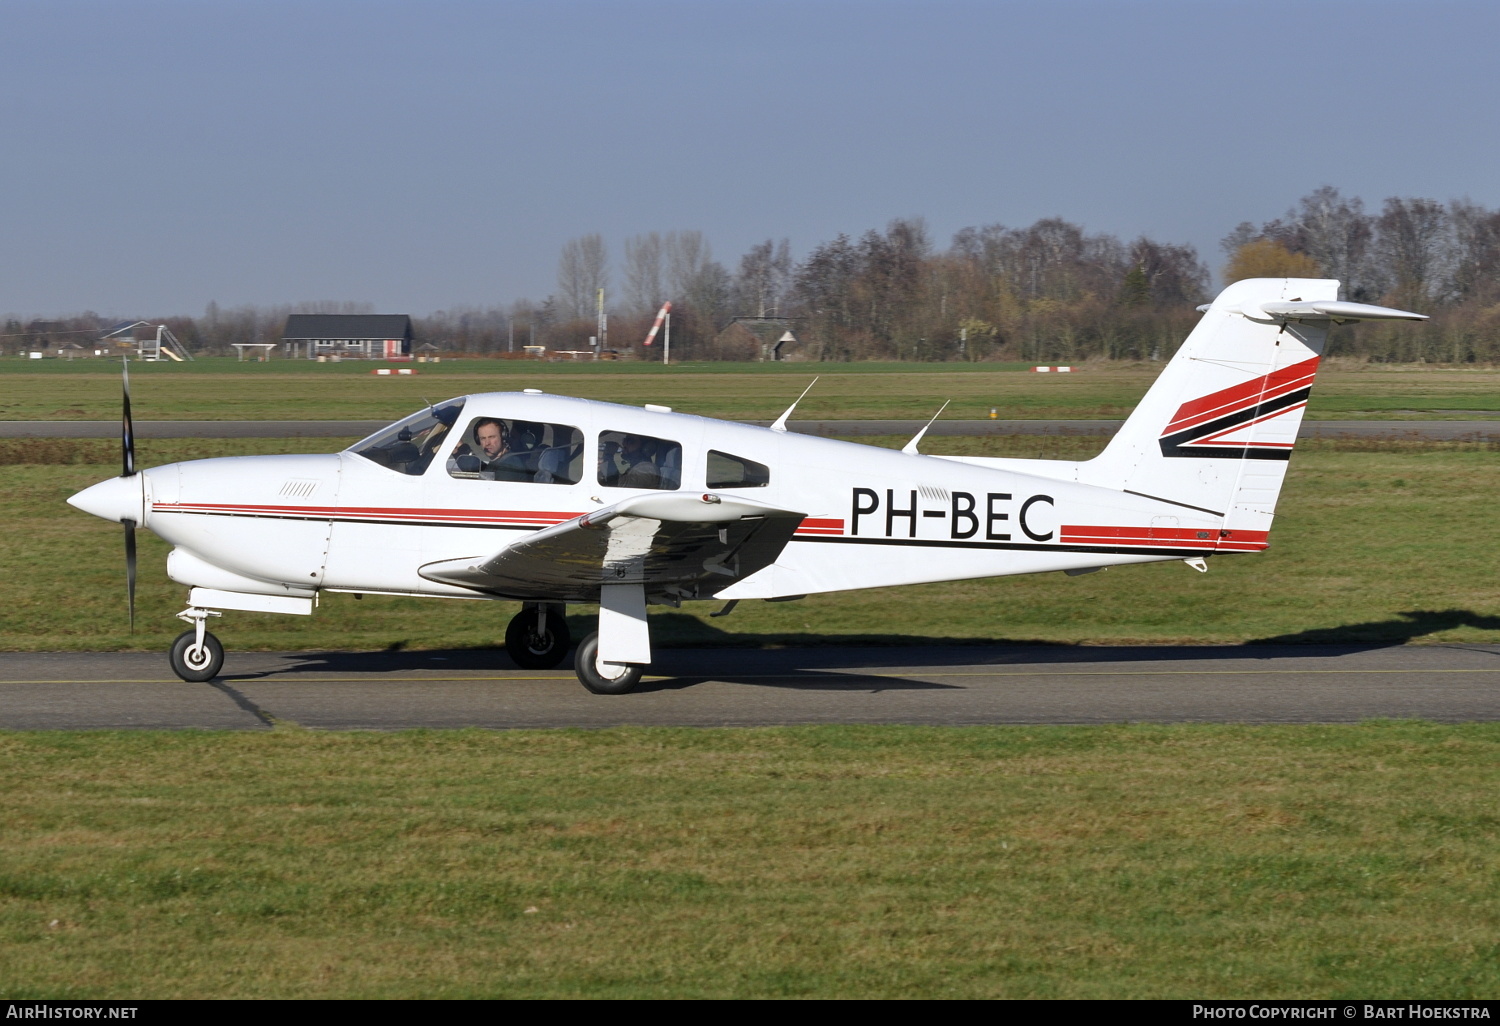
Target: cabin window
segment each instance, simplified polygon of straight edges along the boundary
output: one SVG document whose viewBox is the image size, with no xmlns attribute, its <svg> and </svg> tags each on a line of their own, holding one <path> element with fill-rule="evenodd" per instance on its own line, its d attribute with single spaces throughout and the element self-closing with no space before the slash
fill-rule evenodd
<svg viewBox="0 0 1500 1026">
<path fill-rule="evenodd" d="M 584 447 L 583 434 L 578 428 L 566 425 L 477 416 L 470 421 L 446 462 L 448 473 L 454 478 L 534 483 L 575 484 L 581 479 Z"/>
<path fill-rule="evenodd" d="M 678 442 L 647 436 L 616 431 L 603 431 L 599 437 L 598 468 L 598 484 L 609 487 L 664 489 L 678 489 L 681 480 L 682 448 Z"/>
<path fill-rule="evenodd" d="M 437 451 L 451 440 L 450 431 L 457 422 L 465 402 L 465 398 L 457 398 L 425 409 L 385 428 L 352 446 L 348 451 L 403 474 L 420 475 L 427 469 Z"/>
<path fill-rule="evenodd" d="M 722 452 L 710 450 L 707 457 L 706 486 L 711 489 L 766 487 L 769 483 L 770 472 L 767 466 L 745 458 Z"/>
</svg>

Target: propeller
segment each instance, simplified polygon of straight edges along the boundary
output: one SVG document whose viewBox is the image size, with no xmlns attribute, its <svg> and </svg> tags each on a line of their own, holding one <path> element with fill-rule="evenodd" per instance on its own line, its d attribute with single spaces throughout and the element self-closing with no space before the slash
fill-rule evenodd
<svg viewBox="0 0 1500 1026">
<path fill-rule="evenodd" d="M 137 564 L 135 532 L 137 525 L 134 520 L 127 519 L 122 521 L 124 532 L 127 586 L 127 595 L 129 614 L 130 632 L 134 631 L 134 610 L 137 570 Z"/>
<path fill-rule="evenodd" d="M 135 440 L 132 421 L 128 372 L 128 358 L 122 358 L 122 477 L 131 477 L 136 473 L 134 444 Z M 134 609 L 137 573 L 137 561 L 135 532 L 138 525 L 135 519 L 121 519 L 124 530 L 127 594 L 130 629 L 133 634 L 134 628 Z"/>
<path fill-rule="evenodd" d="M 128 477 L 135 473 L 134 435 L 132 422 L 128 373 L 128 358 L 122 358 L 122 376 L 123 388 L 122 411 L 122 454 L 123 468 L 121 476 Z"/>
</svg>

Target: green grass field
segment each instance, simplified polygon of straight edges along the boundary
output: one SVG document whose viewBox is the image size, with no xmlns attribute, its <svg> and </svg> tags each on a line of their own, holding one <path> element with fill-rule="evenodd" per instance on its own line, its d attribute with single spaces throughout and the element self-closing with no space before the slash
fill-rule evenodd
<svg viewBox="0 0 1500 1026">
<path fill-rule="evenodd" d="M 817 376 L 818 383 L 797 410 L 804 419 L 913 419 L 929 417 L 950 399 L 945 419 L 985 419 L 994 408 L 1001 419 L 1120 419 L 1128 415 L 1160 371 L 1160 364 L 1090 364 L 1068 375 L 1027 373 L 1019 364 L 693 364 L 669 367 L 640 363 L 566 364 L 478 359 L 416 365 L 417 377 L 383 378 L 370 375 L 371 364 L 292 361 L 259 364 L 207 359 L 190 364 L 133 364 L 131 381 L 135 416 L 140 420 L 395 419 L 425 404 L 458 394 L 537 387 L 550 392 L 633 404 L 662 403 L 683 411 L 731 419 L 773 419 Z M 1490 368 L 1393 367 L 1332 362 L 1320 373 L 1307 416 L 1317 419 L 1462 419 L 1500 415 L 1500 371 Z M 0 420 L 113 420 L 120 415 L 119 367 L 97 363 L 0 359 Z"/>
<path fill-rule="evenodd" d="M 0 734 L 0 997 L 25 998 L 334 997 L 575 997 L 1492 998 L 1500 986 L 1500 858 L 1495 845 L 1500 726 L 1382 723 L 1333 727 L 879 728 L 362 733 Z"/>
</svg>

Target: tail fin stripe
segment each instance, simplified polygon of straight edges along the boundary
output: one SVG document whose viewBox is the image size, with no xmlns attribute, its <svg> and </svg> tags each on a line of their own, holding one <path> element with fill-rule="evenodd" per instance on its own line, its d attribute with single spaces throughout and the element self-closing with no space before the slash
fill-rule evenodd
<svg viewBox="0 0 1500 1026">
<path fill-rule="evenodd" d="M 1270 400 L 1202 425 L 1162 437 L 1159 443 L 1163 457 L 1181 457 L 1234 458 L 1288 460 L 1290 448 L 1276 448 L 1271 445 L 1233 445 L 1220 443 L 1211 447 L 1202 444 L 1205 440 L 1262 419 L 1268 419 L 1270 415 L 1284 413 L 1305 404 L 1310 395 L 1310 386 Z"/>
<path fill-rule="evenodd" d="M 1249 402 L 1272 398 L 1291 390 L 1310 387 L 1319 363 L 1319 357 L 1309 359 L 1272 372 L 1260 378 L 1238 384 L 1184 404 L 1178 410 L 1173 419 L 1167 426 L 1166 431 L 1180 430 L 1222 414 L 1227 409 Z"/>
<path fill-rule="evenodd" d="M 1203 436 L 1196 442 L 1203 445 L 1218 444 L 1236 445 L 1245 443 L 1229 442 L 1222 442 L 1223 436 L 1253 425 L 1267 421 L 1291 411 L 1305 407 L 1305 402 L 1274 411 L 1264 416 L 1253 419 L 1226 430 Z M 1292 449 L 1294 442 L 1284 442 L 1258 441 L 1258 445 L 1270 447 Z"/>
</svg>

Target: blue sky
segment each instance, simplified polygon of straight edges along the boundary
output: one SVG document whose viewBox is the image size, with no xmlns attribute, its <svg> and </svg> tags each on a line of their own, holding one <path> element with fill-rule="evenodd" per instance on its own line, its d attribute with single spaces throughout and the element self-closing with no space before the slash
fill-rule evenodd
<svg viewBox="0 0 1500 1026">
<path fill-rule="evenodd" d="M 0 0 L 0 140 L 0 313 L 49 316 L 90 309 L 113 316 L 199 314 L 211 299 L 224 307 L 329 299 L 373 302 L 380 311 L 419 313 L 549 294 L 564 241 L 598 231 L 617 258 L 630 234 L 700 229 L 727 266 L 760 239 L 789 237 L 796 257 L 841 232 L 856 235 L 896 217 L 923 216 L 941 246 L 962 226 L 1063 216 L 1096 231 L 1192 243 L 1218 267 L 1218 240 L 1239 221 L 1270 219 L 1325 182 L 1377 206 L 1386 195 L 1463 197 L 1500 208 L 1500 78 L 1494 59 L 1500 3 L 1085 0 L 1046 3 L 614 0 L 462 3 Z"/>
</svg>

